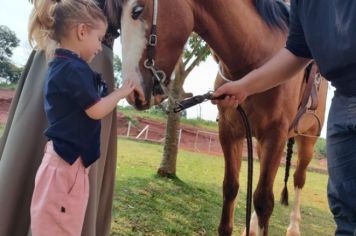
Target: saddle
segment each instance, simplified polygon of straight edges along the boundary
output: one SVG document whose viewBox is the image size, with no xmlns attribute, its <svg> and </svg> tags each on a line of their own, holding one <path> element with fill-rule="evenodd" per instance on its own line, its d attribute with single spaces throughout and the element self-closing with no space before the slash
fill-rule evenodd
<svg viewBox="0 0 356 236">
<path fill-rule="evenodd" d="M 297 113 L 289 128 L 289 131 L 293 130 L 298 135 L 308 136 L 315 137 L 319 137 L 321 132 L 321 128 L 322 128 L 320 120 L 316 113 L 316 110 L 318 106 L 318 94 L 320 86 L 321 80 L 321 76 L 317 64 L 313 61 L 307 66 L 306 71 L 304 78 L 303 83 L 305 83 L 304 87 L 304 91 L 299 104 Z M 318 125 L 318 130 L 315 136 L 307 134 L 300 133 L 299 123 L 302 117 L 309 116 L 313 117 L 316 121 Z"/>
</svg>

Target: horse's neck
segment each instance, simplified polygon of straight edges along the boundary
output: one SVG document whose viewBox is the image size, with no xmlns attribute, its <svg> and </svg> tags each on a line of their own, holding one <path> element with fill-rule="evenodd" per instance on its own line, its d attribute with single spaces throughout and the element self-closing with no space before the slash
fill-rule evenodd
<svg viewBox="0 0 356 236">
<path fill-rule="evenodd" d="M 258 14 L 252 0 L 191 0 L 194 7 L 195 23 L 194 30 L 205 40 L 218 56 L 221 61 L 225 64 L 234 77 L 241 77 L 249 71 L 259 66 L 263 63 L 275 52 L 282 47 L 285 39 L 285 35 L 277 30 L 272 30 L 266 25 Z"/>
</svg>

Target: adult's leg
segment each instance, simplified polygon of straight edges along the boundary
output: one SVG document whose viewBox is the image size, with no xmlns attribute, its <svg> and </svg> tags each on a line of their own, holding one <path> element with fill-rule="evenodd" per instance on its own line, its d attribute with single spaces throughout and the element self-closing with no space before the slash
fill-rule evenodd
<svg viewBox="0 0 356 236">
<path fill-rule="evenodd" d="M 328 185 L 328 195 L 329 205 L 334 217 L 337 227 L 335 234 L 337 236 L 351 236 L 355 234 L 356 226 L 356 141 L 356 97 L 346 97 L 338 95 L 334 96 L 329 113 L 327 133 L 327 151 L 329 178 Z"/>
<path fill-rule="evenodd" d="M 42 133 L 46 125 L 46 121 L 43 106 L 43 88 L 44 80 L 47 69 L 47 62 L 43 52 L 37 52 L 26 66 L 25 70 L 29 73 L 21 79 L 19 88 L 16 92 L 15 98 L 11 106 L 11 110 L 9 116 L 11 118 L 8 122 L 5 129 L 7 131 L 4 137 L 1 141 L 2 144 L 0 153 L 2 153 L 0 164 L 0 235 L 24 236 L 28 234 L 30 226 L 30 205 L 36 171 L 43 157 L 43 151 L 46 139 Z"/>
<path fill-rule="evenodd" d="M 116 168 L 116 151 L 117 147 L 116 120 L 116 112 L 114 111 L 107 116 L 102 120 L 101 137 L 101 158 L 93 164 L 90 170 L 90 192 L 88 205 L 82 235 L 87 236 L 109 235 L 111 224 L 112 206 Z M 107 82 L 110 93 L 114 88 L 113 65 L 113 53 L 111 49 L 103 45 L 103 52 L 98 55 L 92 63 L 91 66 L 94 70 L 102 74 L 104 80 Z"/>
</svg>

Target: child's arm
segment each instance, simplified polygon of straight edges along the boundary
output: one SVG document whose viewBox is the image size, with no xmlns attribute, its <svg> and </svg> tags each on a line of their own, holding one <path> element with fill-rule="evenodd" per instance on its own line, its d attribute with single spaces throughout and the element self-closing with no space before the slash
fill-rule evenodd
<svg viewBox="0 0 356 236">
<path fill-rule="evenodd" d="M 103 98 L 92 106 L 85 110 L 86 113 L 90 118 L 98 120 L 101 119 L 111 112 L 116 106 L 119 100 L 126 97 L 128 95 L 133 91 L 134 87 L 134 85 L 132 81 L 125 81 L 122 87 L 120 88 L 115 90 L 107 96 Z"/>
</svg>

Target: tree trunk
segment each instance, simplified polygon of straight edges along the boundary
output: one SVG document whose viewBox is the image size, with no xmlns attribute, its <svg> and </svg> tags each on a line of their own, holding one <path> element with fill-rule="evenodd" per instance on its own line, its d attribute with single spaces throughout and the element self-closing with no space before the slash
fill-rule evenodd
<svg viewBox="0 0 356 236">
<path fill-rule="evenodd" d="M 184 76 L 184 67 L 182 59 L 177 66 L 175 72 L 175 78 L 172 82 L 172 86 L 170 92 L 170 96 L 168 102 L 168 115 L 166 127 L 164 148 L 163 155 L 160 166 L 157 172 L 162 177 L 174 178 L 176 175 L 176 165 L 178 149 L 178 145 L 180 118 L 180 113 L 173 113 L 173 108 L 175 104 L 175 101 L 181 99 L 183 91 L 182 87 L 186 76 Z"/>
<path fill-rule="evenodd" d="M 200 62 L 205 60 L 208 55 L 210 54 L 210 50 L 207 44 L 202 44 L 203 41 L 195 34 L 189 39 L 193 40 L 188 40 L 191 50 L 185 50 L 180 61 L 176 66 L 175 71 L 175 78 L 171 85 L 170 96 L 168 100 L 168 115 L 166 127 L 165 140 L 163 155 L 160 166 L 158 170 L 158 174 L 163 177 L 174 178 L 176 175 L 176 167 L 178 148 L 178 142 L 180 118 L 180 113 L 173 113 L 173 108 L 175 104 L 175 101 L 183 99 L 193 95 L 190 93 L 185 93 L 182 87 L 185 80 L 188 75 Z"/>
</svg>

